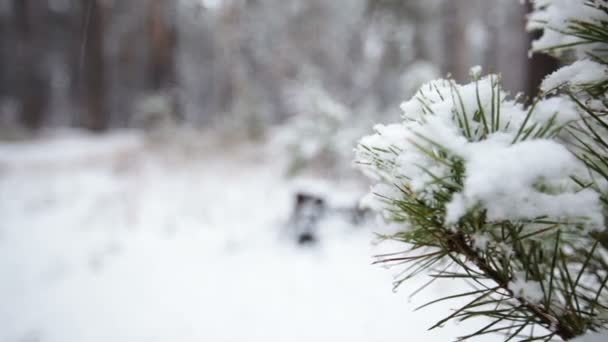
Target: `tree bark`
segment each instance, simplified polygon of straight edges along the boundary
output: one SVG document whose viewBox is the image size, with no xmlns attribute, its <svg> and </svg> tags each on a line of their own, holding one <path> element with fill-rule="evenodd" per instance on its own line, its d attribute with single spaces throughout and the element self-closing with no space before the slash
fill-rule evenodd
<svg viewBox="0 0 608 342">
<path fill-rule="evenodd" d="M 40 0 L 13 0 L 14 26 L 17 34 L 16 55 L 16 95 L 19 106 L 19 119 L 25 127 L 36 130 L 42 126 L 45 112 L 48 102 L 49 93 L 47 76 L 45 77 L 44 63 L 41 63 L 42 53 L 37 53 L 37 36 L 44 25 L 40 23 L 44 18 Z"/>
<path fill-rule="evenodd" d="M 175 62 L 176 30 L 174 17 L 175 9 L 166 5 L 173 6 L 173 0 L 150 0 L 148 10 L 147 32 L 149 38 L 148 59 L 147 82 L 153 91 L 158 91 L 171 88 L 175 80 Z"/>
<path fill-rule="evenodd" d="M 444 36 L 444 61 L 442 67 L 442 74 L 450 73 L 456 81 L 461 82 L 468 80 L 467 51 L 467 43 L 465 33 L 465 28 L 463 20 L 463 13 L 464 9 L 462 5 L 461 1 L 449 0 L 442 3 L 441 13 L 443 20 Z"/>
<path fill-rule="evenodd" d="M 94 131 L 102 131 L 108 128 L 108 114 L 105 107 L 106 89 L 104 51 L 104 23 L 103 6 L 99 0 L 89 0 L 83 7 L 83 16 L 84 22 L 82 42 L 81 70 L 83 89 L 84 118 L 82 123 L 85 128 Z"/>
</svg>

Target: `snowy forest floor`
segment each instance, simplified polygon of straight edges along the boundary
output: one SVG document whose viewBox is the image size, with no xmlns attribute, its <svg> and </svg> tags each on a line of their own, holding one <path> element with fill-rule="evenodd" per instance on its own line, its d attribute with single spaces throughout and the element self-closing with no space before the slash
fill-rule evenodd
<svg viewBox="0 0 608 342">
<path fill-rule="evenodd" d="M 338 218 L 324 220 L 320 227 L 321 237 L 319 245 L 300 248 L 285 233 L 297 182 L 283 177 L 287 155 L 270 144 L 225 144 L 210 138 L 193 147 L 176 149 L 150 145 L 132 131 L 96 137 L 66 132 L 62 134 L 28 142 L 0 144 L 0 342 L 123 342 L 158 341 L 162 342 L 269 341 L 450 341 L 473 328 L 451 324 L 442 329 L 425 331 L 437 320 L 449 314 L 459 303 L 449 302 L 414 312 L 415 307 L 466 285 L 452 279 L 432 286 L 410 300 L 407 295 L 429 279 L 421 276 L 397 293 L 391 292 L 394 271 L 371 265 L 373 255 L 403 247 L 371 244 L 376 227 L 353 227 Z M 339 198 L 355 201 L 361 189 L 342 183 L 325 189 Z"/>
</svg>

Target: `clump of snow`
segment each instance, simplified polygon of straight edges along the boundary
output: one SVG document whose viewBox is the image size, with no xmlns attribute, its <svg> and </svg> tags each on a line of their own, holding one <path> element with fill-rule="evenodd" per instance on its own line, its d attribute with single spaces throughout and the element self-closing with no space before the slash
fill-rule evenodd
<svg viewBox="0 0 608 342">
<path fill-rule="evenodd" d="M 508 283 L 508 287 L 513 293 L 516 296 L 524 298 L 529 301 L 535 303 L 541 302 L 544 298 L 544 293 L 540 284 L 538 281 L 530 281 L 526 280 L 525 274 L 518 274 L 513 280 Z"/>
<path fill-rule="evenodd" d="M 499 131 L 511 134 L 515 133 L 525 119 L 526 111 L 521 103 L 509 98 L 509 94 L 500 85 L 500 75 L 487 75 L 467 84 L 460 85 L 451 80 L 440 79 L 429 82 L 422 86 L 418 92 L 408 101 L 401 104 L 404 120 L 426 120 L 430 117 L 437 116 L 450 125 L 459 129 L 456 124 L 459 118 L 453 115 L 458 115 L 463 122 L 465 118 L 473 135 L 472 140 L 478 140 L 483 134 L 484 121 L 476 116 L 482 110 L 487 120 L 487 125 L 491 125 L 492 113 L 500 112 L 494 116 L 497 121 L 494 126 L 499 127 Z M 534 115 L 530 124 L 544 125 L 548 122 L 548 118 Z M 474 66 L 470 73 L 479 74 L 482 70 Z"/>
<path fill-rule="evenodd" d="M 539 138 L 517 141 L 528 113 L 521 104 L 507 98 L 507 94 L 500 88 L 497 76 L 491 75 L 464 85 L 459 85 L 450 80 L 439 80 L 428 83 L 410 100 L 401 105 L 405 122 L 374 127 L 376 133 L 361 139 L 356 152 L 357 163 L 364 172 L 380 184 L 371 189 L 379 201 L 366 196 L 364 204 L 377 210 L 390 212 L 392 201 L 405 196 L 398 187 L 409 189 L 420 199 L 434 206 L 434 194 L 443 187 L 436 179 L 449 179 L 454 171 L 449 163 L 439 161 L 440 148 L 451 160 L 463 162 L 465 171 L 462 189 L 456 192 L 446 207 L 445 224 L 453 225 L 470 210 L 480 205 L 486 209 L 489 220 L 522 220 L 546 216 L 557 221 L 574 223 L 585 222 L 590 227 L 600 227 L 603 223 L 598 194 L 591 190 L 579 191 L 571 176 L 585 177 L 585 169 L 572 153 L 557 141 Z M 558 97 L 538 101 L 525 126 L 550 127 L 563 125 L 576 118 L 577 112 L 571 101 Z M 487 125 L 498 126 L 497 130 L 488 134 L 484 129 Z M 475 116 L 481 112 L 486 113 L 486 121 Z M 500 114 L 492 117 L 493 110 Z M 471 72 L 478 73 L 479 69 L 475 68 Z"/>
<path fill-rule="evenodd" d="M 588 59 L 582 59 L 561 68 L 546 77 L 543 81 L 540 87 L 543 92 L 549 92 L 554 90 L 563 86 L 569 86 L 576 90 L 588 85 L 595 84 L 608 80 L 608 66 L 596 62 Z"/>
<path fill-rule="evenodd" d="M 481 75 L 482 71 L 482 67 L 480 65 L 476 65 L 470 69 L 469 74 L 470 75 L 472 79 L 479 79 Z"/>
<path fill-rule="evenodd" d="M 555 97 L 545 98 L 537 102 L 534 108 L 534 114 L 536 119 L 541 122 L 548 122 L 552 121 L 559 127 L 561 127 L 580 118 L 579 113 L 575 103 L 569 98 L 565 96 L 553 96 Z"/>
<path fill-rule="evenodd" d="M 570 34 L 571 30 L 570 26 L 573 20 L 599 24 L 600 21 L 608 19 L 608 15 L 603 11 L 599 7 L 602 1 L 596 0 L 585 1 L 579 0 L 533 0 L 534 10 L 529 14 L 527 26 L 528 30 L 537 30 L 542 29 L 543 33 L 541 37 L 532 42 L 532 50 L 537 51 L 550 49 L 562 46 L 571 46 L 567 49 L 574 50 L 579 57 L 583 56 L 588 52 L 593 51 L 595 47 L 593 44 L 577 44 L 583 42 L 582 39 Z"/>
<path fill-rule="evenodd" d="M 495 221 L 529 219 L 546 215 L 557 220 L 579 219 L 588 219 L 591 227 L 600 227 L 603 222 L 598 194 L 590 189 L 577 192 L 569 178 L 574 174 L 584 175 L 584 169 L 571 152 L 558 142 L 547 140 L 537 140 L 525 141 L 512 145 L 490 139 L 475 144 L 469 144 L 467 153 L 464 157 L 466 161 L 466 176 L 462 193 L 453 198 L 447 208 L 446 223 L 450 224 L 455 223 L 471 209 L 480 203 L 487 211 L 488 219 Z M 536 186 L 539 181 L 553 186 L 557 193 L 549 193 L 538 190 Z"/>
<path fill-rule="evenodd" d="M 437 190 L 437 185 L 432 185 L 434 178 L 428 171 L 440 176 L 448 174 L 450 169 L 425 155 L 416 146 L 416 142 L 431 147 L 429 142 L 418 141 L 417 133 L 422 133 L 426 127 L 417 122 L 407 122 L 402 124 L 382 125 L 377 125 L 375 129 L 377 133 L 361 139 L 357 153 L 357 160 L 360 167 L 367 174 L 385 185 L 374 187 L 373 191 L 377 191 L 378 197 L 393 199 L 402 193 L 394 186 L 406 182 L 410 189 L 431 200 L 433 191 Z M 438 132 L 445 132 L 441 137 L 455 136 L 455 132 L 450 132 L 441 120 L 433 120 L 434 126 Z M 377 162 L 382 163 L 383 167 L 376 167 Z M 392 187 L 393 191 L 386 191 Z"/>
<path fill-rule="evenodd" d="M 480 232 L 478 232 L 473 235 L 473 245 L 475 249 L 485 251 L 483 250 L 487 250 L 492 241 L 492 237 L 487 234 Z"/>
</svg>

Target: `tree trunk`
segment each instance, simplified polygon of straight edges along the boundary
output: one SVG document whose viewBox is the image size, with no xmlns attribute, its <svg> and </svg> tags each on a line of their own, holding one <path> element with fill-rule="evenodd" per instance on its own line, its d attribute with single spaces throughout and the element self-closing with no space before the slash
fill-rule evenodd
<svg viewBox="0 0 608 342">
<path fill-rule="evenodd" d="M 450 73 L 459 83 L 468 80 L 467 49 L 467 42 L 465 34 L 465 28 L 463 20 L 463 13 L 464 9 L 461 1 L 449 0 L 442 3 L 441 14 L 443 19 L 444 35 L 444 61 L 442 67 L 442 74 Z"/>
<path fill-rule="evenodd" d="M 98 0 L 89 0 L 83 7 L 83 14 L 84 22 L 82 42 L 82 56 L 80 70 L 81 68 L 83 91 L 84 119 L 82 123 L 84 127 L 93 131 L 102 131 L 108 128 L 108 114 L 105 107 L 105 96 L 106 91 L 105 86 L 104 37 L 104 25 L 103 4 Z"/>
<path fill-rule="evenodd" d="M 148 52 L 148 68 L 147 72 L 148 78 L 147 82 L 149 87 L 154 91 L 172 88 L 175 81 L 175 57 L 176 35 L 175 18 L 176 9 L 169 6 L 174 6 L 173 0 L 150 0 L 148 10 L 147 33 L 150 38 Z"/>
<path fill-rule="evenodd" d="M 42 125 L 45 111 L 47 106 L 49 93 L 47 78 L 45 76 L 44 63 L 40 63 L 44 56 L 37 51 L 37 36 L 45 24 L 40 22 L 44 18 L 40 0 L 13 0 L 14 24 L 17 35 L 16 54 L 16 97 L 19 104 L 19 118 L 22 124 L 31 129 L 39 129 Z"/>
</svg>

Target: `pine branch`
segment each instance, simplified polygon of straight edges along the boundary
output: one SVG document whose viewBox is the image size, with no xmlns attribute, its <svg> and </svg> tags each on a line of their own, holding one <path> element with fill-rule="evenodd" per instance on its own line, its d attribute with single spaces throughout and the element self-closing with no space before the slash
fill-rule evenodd
<svg viewBox="0 0 608 342">
<path fill-rule="evenodd" d="M 514 294 L 512 290 L 507 286 L 510 279 L 505 279 L 502 275 L 489 265 L 485 258 L 477 253 L 466 241 L 465 236 L 461 233 L 454 233 L 448 237 L 450 244 L 449 248 L 453 251 L 463 255 L 476 266 L 486 275 L 491 279 L 512 298 L 518 301 L 522 307 L 534 314 L 539 320 L 544 323 L 546 327 L 565 340 L 571 339 L 581 333 L 574 330 L 566 325 L 557 318 L 540 306 L 534 304 L 522 297 Z"/>
</svg>

